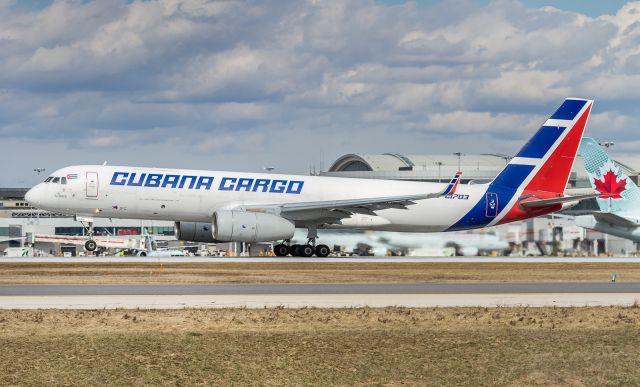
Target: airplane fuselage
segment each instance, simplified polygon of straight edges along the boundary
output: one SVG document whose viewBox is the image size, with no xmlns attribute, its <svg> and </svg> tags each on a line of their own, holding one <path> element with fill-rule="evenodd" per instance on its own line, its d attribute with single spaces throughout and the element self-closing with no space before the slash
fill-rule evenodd
<svg viewBox="0 0 640 387">
<path fill-rule="evenodd" d="M 142 168 L 112 166 L 73 166 L 58 170 L 51 176 L 66 177 L 66 184 L 48 182 L 37 185 L 29 194 L 39 207 L 50 211 L 89 217 L 114 218 L 127 218 L 176 221 L 210 222 L 215 211 L 226 209 L 240 209 L 248 205 L 325 201 L 421 194 L 440 191 L 447 185 L 443 183 L 414 182 L 311 176 L 172 169 Z M 335 227 L 414 232 L 433 232 L 475 228 L 495 224 L 506 206 L 514 200 L 515 192 L 507 197 L 487 192 L 489 184 L 459 185 L 455 194 L 431 199 L 420 200 L 404 209 L 385 209 L 376 211 L 374 215 L 356 214 L 329 227 Z M 457 224 L 460 219 L 465 219 L 464 225 Z"/>
</svg>

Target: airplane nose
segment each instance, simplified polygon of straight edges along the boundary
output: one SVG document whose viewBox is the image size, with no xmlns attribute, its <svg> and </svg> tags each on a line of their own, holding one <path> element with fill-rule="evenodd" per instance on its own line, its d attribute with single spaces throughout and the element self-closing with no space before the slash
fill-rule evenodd
<svg viewBox="0 0 640 387">
<path fill-rule="evenodd" d="M 25 200 L 29 203 L 31 204 L 32 202 L 33 192 L 32 194 L 33 188 L 27 191 L 25 195 Z"/>
<path fill-rule="evenodd" d="M 32 206 L 38 207 L 38 197 L 37 192 L 39 189 L 40 185 L 37 185 L 26 192 L 25 196 L 25 200 Z"/>
</svg>

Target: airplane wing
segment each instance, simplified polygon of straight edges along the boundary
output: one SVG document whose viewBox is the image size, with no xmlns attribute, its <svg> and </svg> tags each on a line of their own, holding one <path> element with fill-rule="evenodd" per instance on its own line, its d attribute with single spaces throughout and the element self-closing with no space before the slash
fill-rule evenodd
<svg viewBox="0 0 640 387">
<path fill-rule="evenodd" d="M 299 212 L 320 211 L 324 213 L 323 217 L 328 217 L 338 219 L 351 216 L 356 213 L 360 214 L 375 215 L 373 211 L 392 208 L 401 209 L 406 209 L 408 205 L 414 205 L 416 200 L 429 199 L 431 194 L 415 195 L 357 199 L 307 202 L 291 203 L 267 205 L 249 205 L 243 207 L 249 211 L 279 212 L 281 216 L 286 218 L 288 214 Z"/>
<path fill-rule="evenodd" d="M 595 212 L 591 214 L 599 221 L 607 223 L 613 225 L 624 227 L 636 227 L 640 226 L 640 221 L 618 215 L 614 213 L 608 212 Z"/>
<path fill-rule="evenodd" d="M 602 196 L 602 193 L 593 193 L 591 194 L 587 194 L 571 196 L 563 196 L 554 198 L 542 199 L 537 199 L 526 201 L 522 201 L 518 204 L 526 208 L 534 208 L 545 207 L 553 205 L 574 202 L 578 202 L 584 200 Z"/>
<path fill-rule="evenodd" d="M 299 213 L 307 212 L 307 218 L 322 218 L 328 221 L 349 217 L 354 214 L 376 215 L 374 211 L 393 208 L 396 209 L 407 209 L 407 206 L 415 204 L 415 201 L 420 200 L 436 198 L 452 194 L 454 193 L 460 180 L 461 172 L 458 172 L 444 189 L 438 192 L 425 194 L 369 198 L 323 201 L 305 202 L 265 205 L 250 205 L 242 207 L 249 211 L 275 212 L 286 218 L 299 218 L 294 214 Z"/>
</svg>

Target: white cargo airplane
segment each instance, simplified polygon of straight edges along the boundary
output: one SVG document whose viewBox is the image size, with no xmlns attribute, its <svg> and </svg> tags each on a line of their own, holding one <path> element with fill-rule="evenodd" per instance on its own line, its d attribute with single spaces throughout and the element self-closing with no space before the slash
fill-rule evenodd
<svg viewBox="0 0 640 387">
<path fill-rule="evenodd" d="M 564 191 L 592 106 L 591 100 L 569 98 L 562 104 L 497 176 L 493 181 L 487 184 L 459 185 L 460 173 L 455 176 L 449 184 L 308 176 L 94 165 L 66 167 L 58 170 L 26 194 L 26 199 L 31 205 L 50 211 L 75 215 L 77 220 L 89 222 L 90 230 L 94 217 L 175 220 L 178 239 L 199 242 L 234 241 L 239 242 L 283 241 L 274 247 L 276 255 L 326 256 L 330 251 L 327 245 L 316 245 L 317 227 L 348 228 L 411 232 L 438 232 L 479 228 L 521 220 L 558 211 L 566 204 L 596 196 L 592 195 L 565 196 Z M 289 242 L 296 227 L 308 229 L 308 243 L 290 250 Z"/>
</svg>

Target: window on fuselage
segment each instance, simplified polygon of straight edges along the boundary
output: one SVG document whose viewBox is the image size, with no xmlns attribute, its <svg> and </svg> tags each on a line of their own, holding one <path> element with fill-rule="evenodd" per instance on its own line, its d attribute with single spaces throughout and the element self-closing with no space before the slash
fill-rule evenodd
<svg viewBox="0 0 640 387">
<path fill-rule="evenodd" d="M 61 180 L 61 184 L 67 185 L 65 184 L 67 184 L 67 180 L 66 177 L 62 177 Z"/>
<path fill-rule="evenodd" d="M 50 176 L 51 177 L 49 177 L 44 181 L 45 183 L 49 182 L 54 178 Z"/>
<path fill-rule="evenodd" d="M 52 183 L 57 184 L 59 183 L 60 179 L 59 177 L 54 177 L 52 181 Z"/>
</svg>

